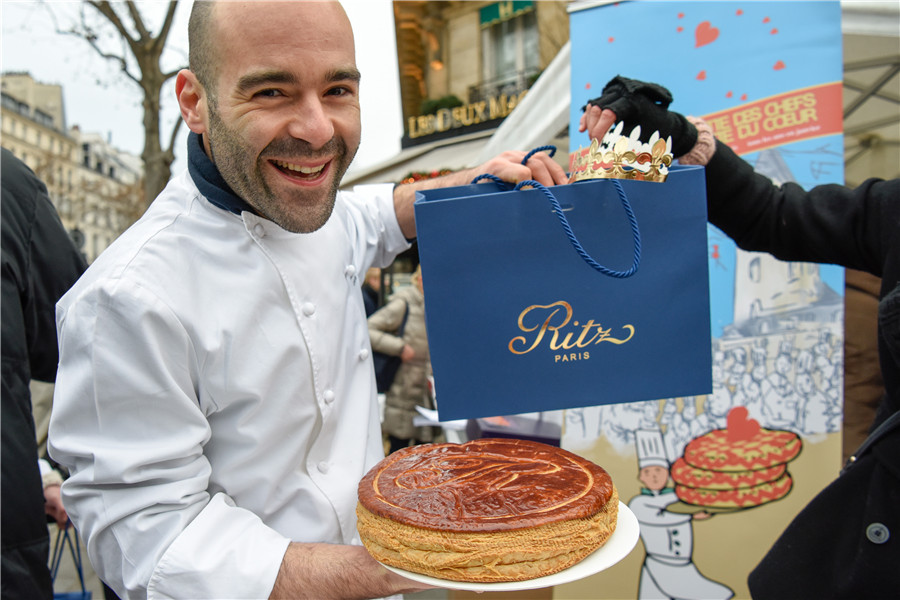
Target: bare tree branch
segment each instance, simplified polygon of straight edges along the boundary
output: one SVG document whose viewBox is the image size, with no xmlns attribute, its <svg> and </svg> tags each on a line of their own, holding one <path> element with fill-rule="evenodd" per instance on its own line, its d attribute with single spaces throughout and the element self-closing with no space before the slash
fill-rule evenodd
<svg viewBox="0 0 900 600">
<path fill-rule="evenodd" d="M 117 30 L 122 38 L 126 39 L 133 49 L 133 39 L 129 31 L 124 25 L 117 14 L 112 8 L 109 2 L 105 1 L 89 0 L 85 0 L 88 5 L 92 6 L 104 16 Z"/>
<path fill-rule="evenodd" d="M 174 148 L 177 137 L 181 127 L 184 121 L 180 118 L 176 120 L 176 121 L 171 131 L 168 144 L 168 150 L 174 158 Z"/>
<path fill-rule="evenodd" d="M 126 4 L 128 11 L 137 30 L 140 40 L 145 41 L 146 39 L 152 37 L 144 25 L 143 19 L 135 4 L 132 0 L 128 0 Z"/>
<path fill-rule="evenodd" d="M 141 156 L 145 165 L 144 196 L 149 203 L 165 185 L 171 174 L 171 165 L 174 160 L 174 146 L 181 124 L 181 118 L 177 120 L 168 137 L 168 148 L 162 148 L 161 91 L 166 82 L 176 76 L 180 69 L 163 71 L 162 55 L 174 21 L 179 0 L 169 0 L 161 29 L 156 36 L 148 27 L 140 7 L 151 3 L 140 4 L 132 0 L 127 0 L 124 4 L 111 2 L 107 0 L 84 0 L 80 8 L 80 23 L 65 31 L 57 24 L 56 30 L 62 34 L 78 36 L 85 40 L 101 58 L 114 62 L 126 76 L 137 84 L 142 92 L 144 146 Z M 86 7 L 93 9 L 95 18 L 99 15 L 114 29 L 122 45 L 120 54 L 107 50 L 109 38 L 104 35 L 108 30 L 93 26 L 86 12 Z M 56 15 L 50 10 L 55 24 Z"/>
<path fill-rule="evenodd" d="M 169 5 L 164 22 L 159 34 L 153 44 L 160 49 L 164 47 L 166 43 L 172 27 L 178 3 L 177 0 L 170 0 Z"/>
</svg>

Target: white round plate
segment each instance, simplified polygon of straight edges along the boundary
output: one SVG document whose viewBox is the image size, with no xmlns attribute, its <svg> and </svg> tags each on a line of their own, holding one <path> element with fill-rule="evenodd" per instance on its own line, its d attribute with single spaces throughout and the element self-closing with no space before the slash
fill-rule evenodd
<svg viewBox="0 0 900 600">
<path fill-rule="evenodd" d="M 383 565 L 388 569 L 407 578 L 418 582 L 449 589 L 483 592 L 518 591 L 550 587 L 579 580 L 607 569 L 624 559 L 634 548 L 639 538 L 639 524 L 634 514 L 627 506 L 620 502 L 616 529 L 605 544 L 579 562 L 569 568 L 554 574 L 524 581 L 488 583 L 460 582 L 436 578 L 399 569 L 388 565 Z"/>
</svg>

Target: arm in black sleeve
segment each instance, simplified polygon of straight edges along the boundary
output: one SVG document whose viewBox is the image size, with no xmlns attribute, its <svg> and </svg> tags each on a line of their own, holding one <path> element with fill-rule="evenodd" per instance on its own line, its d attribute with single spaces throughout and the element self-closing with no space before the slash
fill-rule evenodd
<svg viewBox="0 0 900 600">
<path fill-rule="evenodd" d="M 69 237 L 49 197 L 46 187 L 28 167 L 4 148 L 2 166 L 3 174 L 4 262 L 4 301 L 15 297 L 21 311 L 19 321 L 26 348 L 31 377 L 43 381 L 54 382 L 57 367 L 58 353 L 55 321 L 55 304 L 85 270 L 86 264 Z"/>
<path fill-rule="evenodd" d="M 769 252 L 781 260 L 831 263 L 866 271 L 880 276 L 894 246 L 900 212 L 900 180 L 883 181 L 873 178 L 855 189 L 837 184 L 819 185 L 807 191 L 793 182 L 778 186 L 764 176 L 754 172 L 752 166 L 735 154 L 727 145 L 717 140 L 716 151 L 706 168 L 709 221 L 721 229 L 744 250 Z"/>
</svg>

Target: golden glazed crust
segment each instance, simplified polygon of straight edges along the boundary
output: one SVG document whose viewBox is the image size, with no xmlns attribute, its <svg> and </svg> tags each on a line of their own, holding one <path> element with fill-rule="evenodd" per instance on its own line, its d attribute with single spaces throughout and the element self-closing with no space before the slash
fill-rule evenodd
<svg viewBox="0 0 900 600">
<path fill-rule="evenodd" d="M 396 452 L 371 469 L 359 484 L 358 529 L 363 543 L 373 557 L 390 566 L 443 579 L 474 582 L 520 581 L 550 575 L 573 565 L 604 544 L 616 528 L 619 498 L 608 474 L 602 468 L 568 451 L 526 440 L 483 439 L 461 444 L 435 444 L 416 446 Z"/>
<path fill-rule="evenodd" d="M 606 507 L 613 490 L 612 481 L 606 471 L 594 463 L 563 449 L 527 440 L 486 438 L 459 444 L 429 444 L 410 447 L 391 454 L 367 473 L 358 485 L 359 502 L 372 513 L 412 526 L 445 531 L 468 532 L 504 531 L 538 526 L 558 521 L 591 517 Z"/>
<path fill-rule="evenodd" d="M 614 487 L 609 500 L 600 512 L 591 517 L 559 522 L 532 528 L 488 533 L 459 533 L 438 531 L 405 525 L 373 514 L 360 504 L 357 505 L 358 528 L 363 544 L 375 559 L 385 564 L 408 571 L 446 580 L 485 583 L 521 581 L 554 574 L 579 562 L 606 542 L 616 527 L 619 502 L 618 495 Z"/>
</svg>

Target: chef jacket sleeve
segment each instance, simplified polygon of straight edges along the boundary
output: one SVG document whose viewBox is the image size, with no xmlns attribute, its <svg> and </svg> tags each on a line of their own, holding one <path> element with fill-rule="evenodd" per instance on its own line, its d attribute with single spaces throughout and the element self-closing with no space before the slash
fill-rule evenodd
<svg viewBox="0 0 900 600">
<path fill-rule="evenodd" d="M 357 226 L 357 230 L 350 232 L 353 248 L 375 250 L 375 255 L 360 258 L 359 265 L 363 271 L 373 266 L 383 268 L 389 266 L 397 255 L 410 247 L 411 243 L 404 237 L 397 220 L 394 207 L 393 184 L 371 184 L 356 186 L 352 192 L 345 194 L 348 210 L 356 213 L 348 222 Z"/>
<path fill-rule="evenodd" d="M 221 493 L 211 498 L 207 490 L 211 468 L 203 449 L 211 434 L 205 408 L 198 399 L 198 359 L 185 328 L 167 306 L 141 286 L 122 280 L 108 279 L 80 291 L 78 300 L 59 305 L 57 318 L 60 340 L 61 358 L 49 436 L 51 455 L 73 472 L 62 488 L 64 504 L 87 544 L 88 556 L 100 576 L 123 598 L 183 598 L 268 597 L 290 541 L 263 524 L 255 515 L 237 506 Z"/>
</svg>

